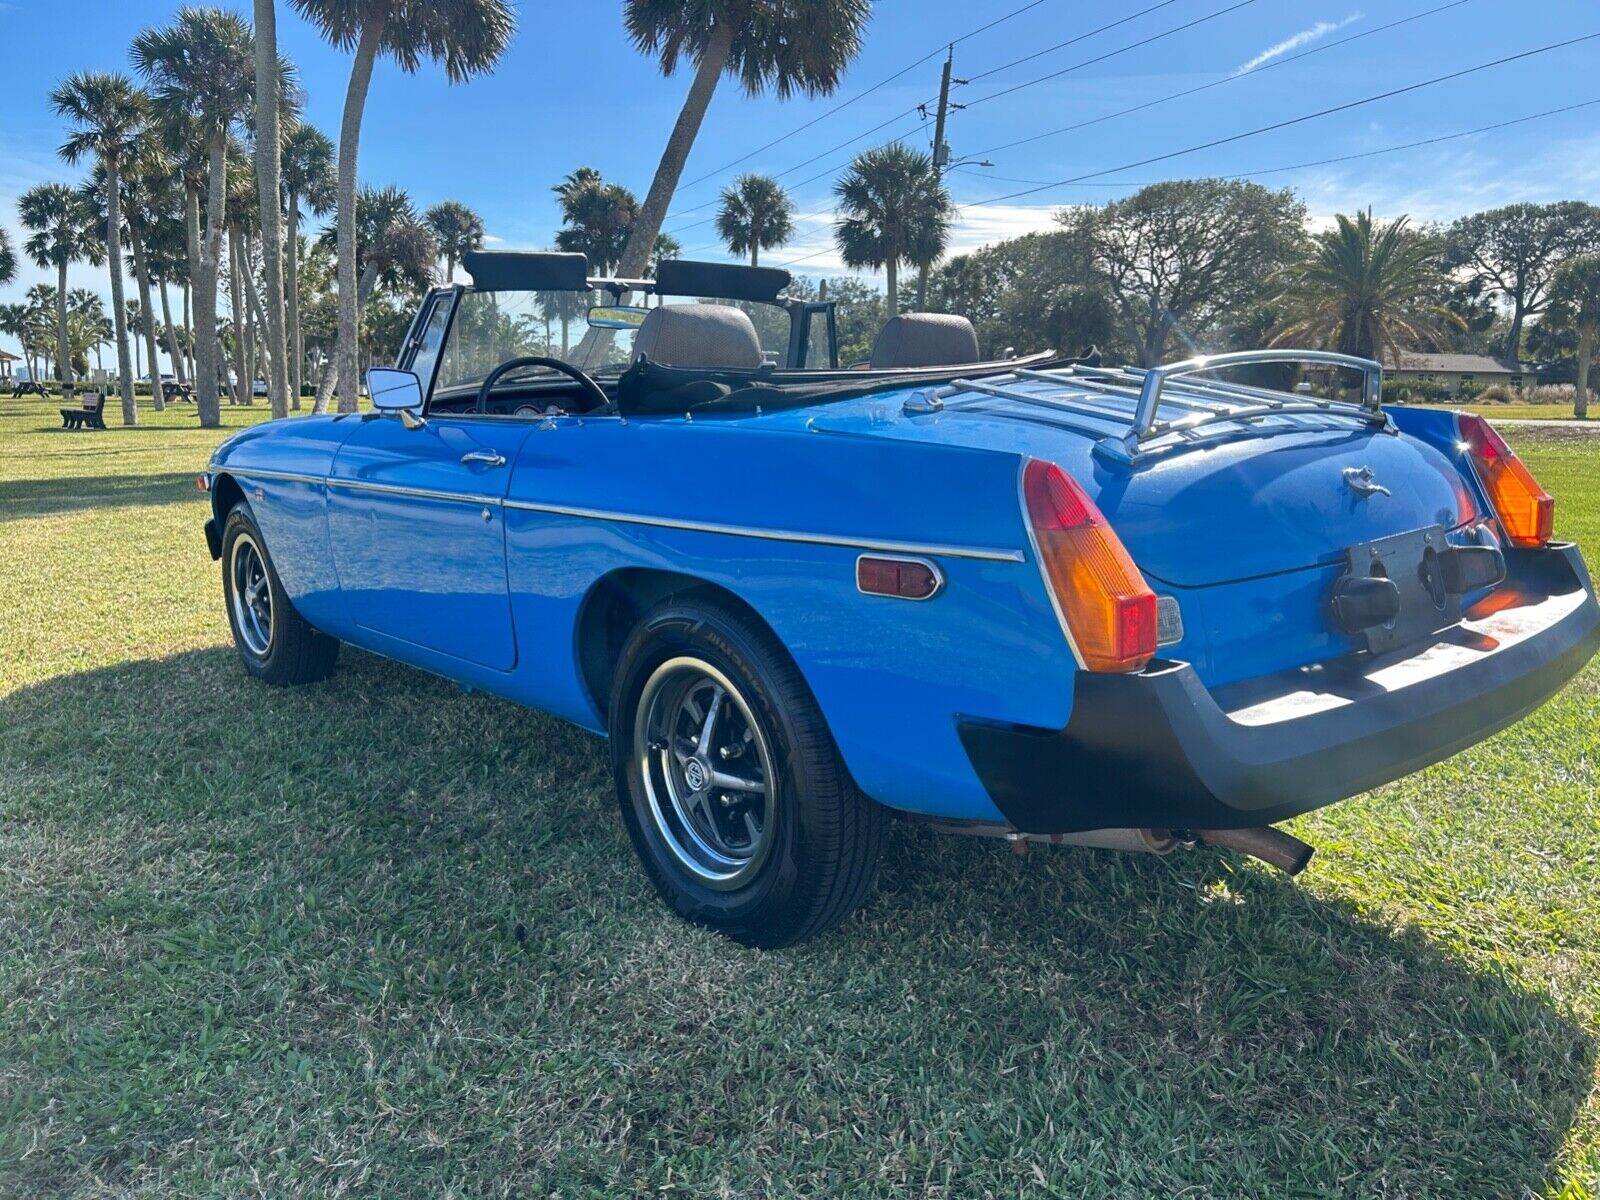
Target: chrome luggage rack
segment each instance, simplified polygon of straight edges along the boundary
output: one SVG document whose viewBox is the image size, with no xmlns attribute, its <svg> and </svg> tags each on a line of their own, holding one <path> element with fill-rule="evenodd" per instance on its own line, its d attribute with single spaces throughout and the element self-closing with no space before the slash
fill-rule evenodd
<svg viewBox="0 0 1600 1200">
<path fill-rule="evenodd" d="M 1294 350 L 1261 350 L 1201 356 L 1152 368 L 1071 366 L 1054 370 L 1021 369 L 980 379 L 959 379 L 940 388 L 923 390 L 903 405 L 910 416 L 942 411 L 948 398 L 968 393 L 1004 398 L 1052 412 L 1056 420 L 1097 438 L 1094 454 L 1111 462 L 1132 466 L 1154 453 L 1191 445 L 1221 431 L 1215 427 L 1228 423 L 1249 424 L 1302 412 L 1349 416 L 1394 433 L 1394 428 L 1382 408 L 1382 365 L 1372 360 L 1330 352 Z M 1287 363 L 1347 368 L 1362 373 L 1360 401 L 1322 398 L 1193 376 L 1230 367 Z M 1041 383 L 1074 389 L 1066 395 L 1024 387 Z M 1163 405 L 1181 415 L 1162 417 Z"/>
</svg>

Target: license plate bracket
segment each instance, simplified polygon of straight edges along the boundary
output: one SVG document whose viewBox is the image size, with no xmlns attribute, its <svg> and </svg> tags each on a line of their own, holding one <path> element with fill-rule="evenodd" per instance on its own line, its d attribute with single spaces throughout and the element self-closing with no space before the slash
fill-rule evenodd
<svg viewBox="0 0 1600 1200">
<path fill-rule="evenodd" d="M 1346 578 L 1378 575 L 1391 581 L 1399 592 L 1400 608 L 1394 620 L 1361 630 L 1368 651 L 1376 654 L 1407 645 L 1461 620 L 1461 597 L 1444 590 L 1438 556 L 1448 552 L 1450 547 L 1443 526 L 1434 525 L 1357 544 L 1346 549 Z"/>
</svg>

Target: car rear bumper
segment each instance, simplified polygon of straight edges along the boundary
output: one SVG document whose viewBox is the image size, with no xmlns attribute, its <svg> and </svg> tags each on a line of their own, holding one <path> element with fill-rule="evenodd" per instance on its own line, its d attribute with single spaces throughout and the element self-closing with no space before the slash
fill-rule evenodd
<svg viewBox="0 0 1600 1200">
<path fill-rule="evenodd" d="M 1535 709 L 1581 669 L 1600 646 L 1600 615 L 1590 578 L 1575 545 L 1508 553 L 1508 579 L 1461 622 L 1425 645 L 1374 658 L 1365 655 L 1208 691 L 1189 664 L 1156 661 L 1137 675 L 1078 673 L 1072 717 L 1062 731 L 963 721 L 958 726 L 965 749 L 995 804 L 1014 827 L 1029 833 L 1065 833 L 1111 827 L 1213 829 L 1255 826 L 1285 819 L 1399 778 L 1467 748 Z"/>
</svg>

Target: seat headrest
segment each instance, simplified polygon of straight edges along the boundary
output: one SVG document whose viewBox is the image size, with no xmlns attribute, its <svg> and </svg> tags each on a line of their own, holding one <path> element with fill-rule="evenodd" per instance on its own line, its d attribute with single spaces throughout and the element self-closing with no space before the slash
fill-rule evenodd
<svg viewBox="0 0 1600 1200">
<path fill-rule="evenodd" d="M 671 304 L 652 308 L 635 334 L 632 348 L 634 359 L 646 358 L 653 363 L 690 367 L 721 368 L 757 368 L 764 362 L 761 346 L 752 321 L 746 313 L 732 306 L 705 304 Z"/>
<path fill-rule="evenodd" d="M 975 330 L 967 318 L 956 315 L 932 313 L 914 313 L 896 316 L 886 323 L 875 340 L 870 358 L 871 368 L 901 368 L 965 364 L 978 361 L 979 351 Z"/>
</svg>

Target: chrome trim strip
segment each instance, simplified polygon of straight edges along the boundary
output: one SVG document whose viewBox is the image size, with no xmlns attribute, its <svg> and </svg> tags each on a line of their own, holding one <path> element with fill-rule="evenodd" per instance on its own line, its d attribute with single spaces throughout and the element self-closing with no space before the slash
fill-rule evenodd
<svg viewBox="0 0 1600 1200">
<path fill-rule="evenodd" d="M 245 466 L 234 466 L 227 464 L 209 464 L 206 472 L 213 476 L 225 472 L 252 478 L 271 479 L 320 485 L 326 482 L 324 478 L 297 473 Z"/>
<path fill-rule="evenodd" d="M 457 493 L 329 477 L 326 481 L 328 486 L 354 490 L 480 505 L 499 507 L 504 504 L 503 498 L 497 496 L 469 493 Z"/>
<path fill-rule="evenodd" d="M 655 517 L 602 510 L 511 500 L 503 501 L 506 508 L 580 518 L 787 542 L 839 546 L 892 554 L 966 558 L 990 561 L 1021 562 L 1027 561 L 1022 551 L 951 545 L 897 542 L 858 537 L 761 528 Z"/>
</svg>

